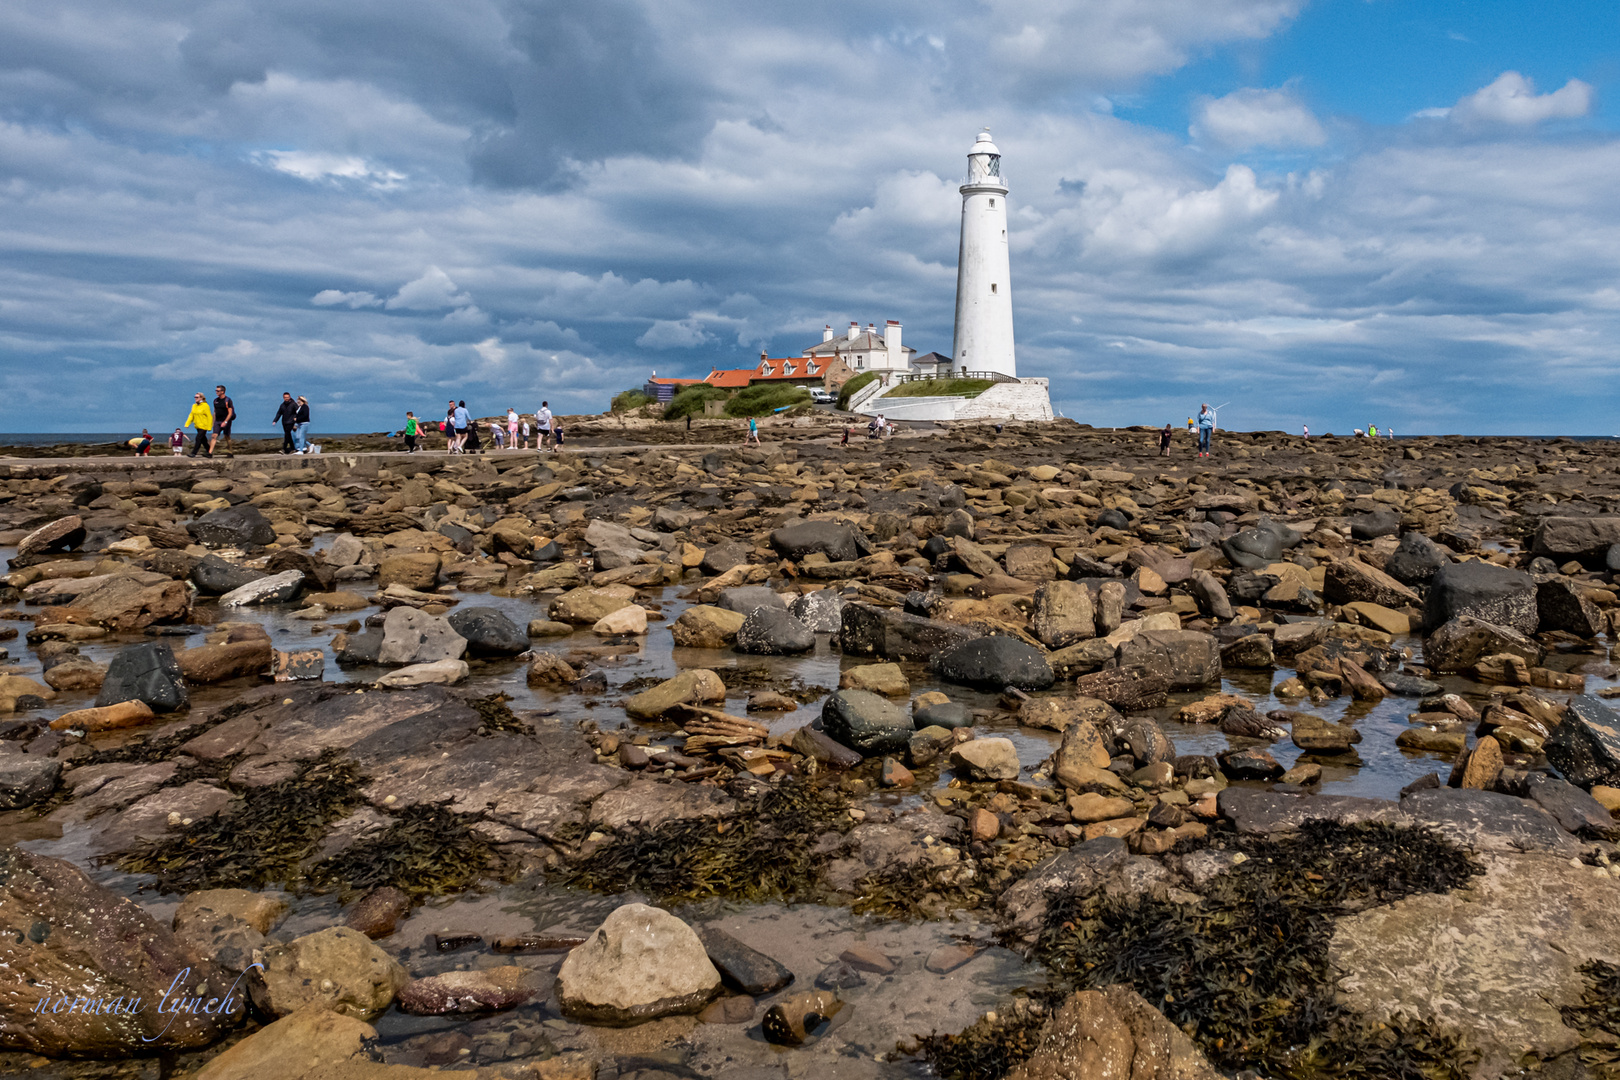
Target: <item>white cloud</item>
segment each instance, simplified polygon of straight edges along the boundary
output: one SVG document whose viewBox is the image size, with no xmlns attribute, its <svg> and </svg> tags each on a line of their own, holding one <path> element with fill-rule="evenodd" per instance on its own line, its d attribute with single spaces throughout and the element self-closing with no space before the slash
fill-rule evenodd
<svg viewBox="0 0 1620 1080">
<path fill-rule="evenodd" d="M 371 187 L 385 189 L 399 186 L 406 178 L 404 174 L 376 166 L 359 156 L 306 151 L 264 151 L 258 157 L 269 162 L 271 168 L 310 182 L 348 180 L 362 182 Z"/>
<path fill-rule="evenodd" d="M 1572 78 L 1559 90 L 1546 94 L 1536 94 L 1533 81 L 1510 69 L 1487 86 L 1460 100 L 1450 113 L 1452 119 L 1461 122 L 1488 122 L 1525 126 L 1556 118 L 1579 118 L 1589 113 L 1593 99 L 1593 88 L 1581 80 Z"/>
<path fill-rule="evenodd" d="M 473 347 L 482 359 L 489 363 L 499 363 L 507 359 L 508 353 L 498 337 L 491 337 L 480 342 L 476 343 Z"/>
<path fill-rule="evenodd" d="M 1211 188 L 1189 191 L 1177 190 L 1158 178 L 1123 172 L 1101 174 L 1089 183 L 1082 204 L 1091 223 L 1087 248 L 1097 255 L 1158 256 L 1183 257 L 1204 251 L 1219 243 L 1231 243 L 1277 204 L 1278 192 L 1261 187 L 1252 168 L 1236 164 L 1229 166 L 1222 180 Z"/>
<path fill-rule="evenodd" d="M 1288 87 L 1277 89 L 1242 88 L 1220 98 L 1200 98 L 1195 107 L 1195 120 L 1190 129 L 1192 136 L 1239 150 L 1257 147 L 1319 146 L 1326 141 L 1326 135 L 1317 119 Z"/>
<path fill-rule="evenodd" d="M 346 292 L 334 289 L 324 289 L 311 298 L 311 303 L 317 306 L 333 306 L 344 303 L 352 309 L 381 306 L 383 302 L 372 293 L 364 291 Z"/>
<path fill-rule="evenodd" d="M 429 266 L 421 276 L 401 287 L 395 295 L 387 301 L 386 308 L 390 310 L 404 309 L 430 311 L 448 308 L 464 308 L 472 305 L 472 298 L 463 292 L 459 292 L 451 278 L 437 266 Z"/>
<path fill-rule="evenodd" d="M 658 320 L 636 340 L 636 344 L 646 348 L 662 349 L 695 347 L 713 341 L 713 336 L 706 331 L 699 319 L 689 318 L 677 321 Z"/>
</svg>

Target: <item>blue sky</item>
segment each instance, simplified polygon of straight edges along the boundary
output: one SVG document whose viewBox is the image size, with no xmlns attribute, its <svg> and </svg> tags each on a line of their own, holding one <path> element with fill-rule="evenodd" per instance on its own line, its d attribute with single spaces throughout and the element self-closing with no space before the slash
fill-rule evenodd
<svg viewBox="0 0 1620 1080">
<path fill-rule="evenodd" d="M 1405 433 L 1614 433 L 1616 345 L 1620 324 L 1620 139 L 1611 105 L 1620 76 L 1620 5 L 1328 0 L 833 0 L 809 7 L 712 0 L 445 0 L 13 1 L 0 8 L 0 366 L 8 430 L 120 430 L 178 424 L 194 389 L 227 382 L 250 427 L 265 429 L 282 388 L 311 397 L 317 430 L 376 430 L 463 396 L 478 409 L 592 411 L 650 373 L 690 375 L 802 350 L 827 323 L 903 321 L 908 345 L 950 351 L 960 173 L 975 130 L 988 123 L 1006 157 L 1020 373 L 1049 377 L 1061 412 L 1100 427 L 1183 419 L 1201 400 L 1232 401 L 1221 417 L 1231 427 L 1342 430 L 1372 422 Z"/>
</svg>

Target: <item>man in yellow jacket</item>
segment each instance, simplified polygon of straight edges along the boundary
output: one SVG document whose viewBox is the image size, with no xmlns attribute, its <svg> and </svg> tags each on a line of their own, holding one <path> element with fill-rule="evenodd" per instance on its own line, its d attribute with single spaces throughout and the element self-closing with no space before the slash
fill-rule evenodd
<svg viewBox="0 0 1620 1080">
<path fill-rule="evenodd" d="M 193 405 L 184 426 L 194 429 L 194 442 L 187 456 L 194 458 L 201 449 L 206 457 L 212 457 L 208 444 L 213 425 L 213 412 L 204 394 L 200 392 L 195 395 Z"/>
</svg>

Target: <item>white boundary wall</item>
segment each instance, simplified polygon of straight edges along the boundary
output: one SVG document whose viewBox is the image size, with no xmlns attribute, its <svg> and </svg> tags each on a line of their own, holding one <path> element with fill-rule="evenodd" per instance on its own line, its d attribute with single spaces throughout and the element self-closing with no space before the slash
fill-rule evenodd
<svg viewBox="0 0 1620 1080">
<path fill-rule="evenodd" d="M 1054 418 L 1049 396 L 1049 380 L 1044 378 L 1028 378 L 1013 382 L 996 383 L 974 398 L 951 397 L 889 398 L 887 392 L 867 398 L 858 404 L 852 404 L 852 410 L 868 416 L 881 414 L 890 419 L 920 421 L 992 420 L 1048 421 Z"/>
</svg>

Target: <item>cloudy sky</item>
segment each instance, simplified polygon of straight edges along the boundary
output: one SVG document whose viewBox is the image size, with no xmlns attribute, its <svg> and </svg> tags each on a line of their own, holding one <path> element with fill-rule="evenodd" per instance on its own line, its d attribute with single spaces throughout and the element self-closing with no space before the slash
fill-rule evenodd
<svg viewBox="0 0 1620 1080">
<path fill-rule="evenodd" d="M 1019 373 L 1051 377 L 1055 407 L 1095 426 L 1182 421 L 1202 401 L 1225 403 L 1225 426 L 1347 431 L 1370 422 L 1406 433 L 1620 433 L 1613 383 L 1620 329 L 1620 141 L 1612 100 L 1620 75 L 1620 8 L 1610 0 L 1317 0 L 828 0 L 804 5 L 737 0 L 8 0 L 0 8 L 0 371 L 8 431 L 112 431 L 179 424 L 193 390 L 227 382 L 249 429 L 266 430 L 282 388 L 310 396 L 317 431 L 376 430 L 463 396 L 478 410 L 601 411 L 611 393 L 657 374 L 692 375 L 804 349 L 827 323 L 902 321 L 908 345 L 950 352 L 961 175 L 975 131 L 991 127 L 1009 178 Z"/>
</svg>

